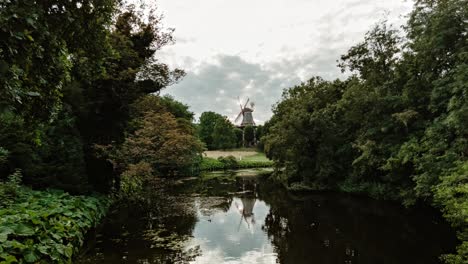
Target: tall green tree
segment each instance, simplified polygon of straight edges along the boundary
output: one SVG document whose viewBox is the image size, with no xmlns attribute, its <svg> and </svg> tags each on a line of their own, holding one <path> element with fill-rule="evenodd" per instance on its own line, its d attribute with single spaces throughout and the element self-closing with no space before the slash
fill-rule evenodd
<svg viewBox="0 0 468 264">
<path fill-rule="evenodd" d="M 255 134 L 255 128 L 253 126 L 247 125 L 249 126 L 244 127 L 244 136 L 245 144 L 246 146 L 250 146 L 254 144 Z"/>
<path fill-rule="evenodd" d="M 107 29 L 110 25 L 112 17 L 117 7 L 117 1 L 113 0 L 72 2 L 56 0 L 35 2 L 27 1 L 1 1 L 0 9 L 0 109 L 9 109 L 23 116 L 27 122 L 35 122 L 49 119 L 51 114 L 60 108 L 63 87 L 70 81 L 70 75 L 73 64 L 83 52 L 90 54 L 102 53 L 100 45 L 106 41 Z"/>
<path fill-rule="evenodd" d="M 153 14 L 146 18 L 137 9 L 127 8 L 120 12 L 116 17 L 114 26 L 108 33 L 108 41 L 109 51 L 104 55 L 103 60 L 104 73 L 88 80 L 85 75 L 77 75 L 72 84 L 68 88 L 64 101 L 71 106 L 77 118 L 77 125 L 84 143 L 86 163 L 86 169 L 89 181 L 100 190 L 106 190 L 111 187 L 113 180 L 117 176 L 109 163 L 104 159 L 98 158 L 93 150 L 95 145 L 119 144 L 123 142 L 128 125 L 131 119 L 131 105 L 143 96 L 159 91 L 168 85 L 179 80 L 184 74 L 182 70 L 170 70 L 167 65 L 157 61 L 156 52 L 164 46 L 173 42 L 172 35 L 172 30 L 164 30 L 161 25 L 161 18 Z"/>
<path fill-rule="evenodd" d="M 74 114 L 64 105 L 63 98 L 66 88 L 72 81 L 76 73 L 76 65 L 85 62 L 87 70 L 96 74 L 103 71 L 101 55 L 107 53 L 108 31 L 119 2 L 112 0 L 92 1 L 71 1 L 1 1 L 0 6 L 0 120 L 4 133 L 0 139 L 0 146 L 4 146 L 10 152 L 4 175 L 17 168 L 22 170 L 24 182 L 39 187 L 56 187 L 74 190 L 87 185 L 84 172 L 83 146 L 79 132 L 76 127 Z"/>
<path fill-rule="evenodd" d="M 98 190 L 108 190 L 115 177 L 111 164 L 95 156 L 94 145 L 99 144 L 122 143 L 129 126 L 131 105 L 142 96 L 159 91 L 182 77 L 184 73 L 180 70 L 172 70 L 157 60 L 156 53 L 160 48 L 173 42 L 171 29 L 163 29 L 160 18 L 152 10 L 143 12 L 131 6 L 120 5 L 120 1 L 111 0 L 95 1 L 57 1 L 44 2 L 10 1 L 0 3 L 0 121 L 5 125 L 2 129 L 12 131 L 17 128 L 17 141 L 7 142 L 13 133 L 6 133 L 0 143 L 10 153 L 6 170 L 22 169 L 25 182 L 29 184 L 37 183 L 41 187 L 78 186 L 77 181 L 86 186 L 88 182 Z M 179 109 L 181 114 L 185 114 L 183 108 L 167 99 L 167 104 Z M 53 158 L 54 153 L 60 153 L 60 158 Z"/>
<path fill-rule="evenodd" d="M 205 143 L 208 149 L 214 149 L 217 147 L 214 145 L 213 138 L 214 130 L 215 126 L 219 121 L 224 122 L 224 117 L 221 115 L 217 113 L 210 111 L 206 112 L 203 112 L 200 117 L 198 131 L 200 139 Z"/>
<path fill-rule="evenodd" d="M 212 133 L 212 138 L 213 140 L 212 145 L 214 149 L 226 149 L 235 148 L 236 146 L 237 141 L 237 137 L 234 130 L 235 128 L 231 122 L 225 117 L 223 119 L 219 119 L 217 120 Z"/>
</svg>

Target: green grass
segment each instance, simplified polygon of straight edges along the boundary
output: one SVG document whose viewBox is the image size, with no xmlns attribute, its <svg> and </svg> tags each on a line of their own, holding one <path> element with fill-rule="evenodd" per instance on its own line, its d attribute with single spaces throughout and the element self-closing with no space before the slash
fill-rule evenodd
<svg viewBox="0 0 468 264">
<path fill-rule="evenodd" d="M 204 171 L 223 170 L 231 169 L 252 168 L 256 168 L 269 167 L 273 166 L 273 162 L 267 159 L 264 153 L 259 153 L 252 156 L 243 157 L 242 160 L 237 160 L 237 164 L 229 166 L 226 164 L 214 158 L 210 158 L 204 157 L 200 165 L 200 170 Z"/>
<path fill-rule="evenodd" d="M 73 196 L 62 191 L 34 191 L 27 188 L 18 186 L 14 197 L 11 202 L 0 207 L 0 263 L 71 263 L 72 257 L 84 243 L 84 237 L 87 231 L 96 226 L 104 216 L 110 204 L 110 200 L 102 196 Z M 0 184 L 0 189 L 5 185 Z"/>
<path fill-rule="evenodd" d="M 255 154 L 255 155 L 243 157 L 241 162 L 270 162 L 272 165 L 272 161 L 271 161 L 266 157 L 264 153 L 258 152 L 260 153 Z"/>
</svg>

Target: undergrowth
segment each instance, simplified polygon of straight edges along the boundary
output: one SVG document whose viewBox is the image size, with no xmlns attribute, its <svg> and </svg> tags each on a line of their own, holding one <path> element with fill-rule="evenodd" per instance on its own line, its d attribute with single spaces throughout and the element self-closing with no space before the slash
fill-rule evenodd
<svg viewBox="0 0 468 264">
<path fill-rule="evenodd" d="M 88 230 L 96 226 L 105 215 L 110 204 L 110 200 L 103 196 L 73 196 L 65 192 L 56 190 L 36 191 L 23 187 L 10 180 L 8 183 L 0 183 L 0 193 L 3 198 L 8 198 L 7 202 L 0 203 L 0 263 L 71 263 L 73 255 L 77 252 L 84 242 L 84 237 Z"/>
<path fill-rule="evenodd" d="M 254 168 L 270 167 L 273 166 L 273 162 L 268 160 L 264 161 L 248 160 L 237 160 L 231 156 L 226 157 L 220 157 L 217 159 L 204 157 L 200 165 L 200 170 L 203 171 L 226 170 L 231 169 Z"/>
</svg>

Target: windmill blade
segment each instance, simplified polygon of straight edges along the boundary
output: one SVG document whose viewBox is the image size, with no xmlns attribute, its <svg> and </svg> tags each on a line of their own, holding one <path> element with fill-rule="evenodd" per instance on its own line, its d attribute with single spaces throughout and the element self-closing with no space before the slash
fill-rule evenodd
<svg viewBox="0 0 468 264">
<path fill-rule="evenodd" d="M 245 108 L 247 105 L 250 99 L 248 98 L 246 102 L 247 103 L 245 103 L 243 108 Z"/>
<path fill-rule="evenodd" d="M 239 96 L 237 97 L 238 101 L 241 111 L 242 113 L 243 109 L 241 102 L 239 98 Z"/>
<path fill-rule="evenodd" d="M 239 120 L 243 112 L 240 112 L 234 121 L 234 123 L 237 123 Z"/>
<path fill-rule="evenodd" d="M 242 222 L 242 221 L 244 217 L 244 216 L 241 212 L 241 216 L 240 221 L 238 226 L 238 230 L 237 231 L 239 232 Z"/>
</svg>

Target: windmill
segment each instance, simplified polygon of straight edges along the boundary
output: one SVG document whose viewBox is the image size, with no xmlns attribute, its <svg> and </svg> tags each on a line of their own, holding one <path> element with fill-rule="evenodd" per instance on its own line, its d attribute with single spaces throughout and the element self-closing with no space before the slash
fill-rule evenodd
<svg viewBox="0 0 468 264">
<path fill-rule="evenodd" d="M 240 127 L 244 127 L 249 125 L 254 126 L 256 125 L 252 115 L 252 113 L 254 110 L 254 106 L 255 106 L 254 102 L 252 102 L 250 103 L 250 107 L 247 107 L 247 103 L 248 104 L 250 100 L 249 97 L 243 106 L 241 103 L 239 97 L 238 98 L 238 99 L 241 111 L 240 112 L 236 118 L 234 122 L 237 123 L 242 116 L 242 121 L 240 125 Z"/>
</svg>

